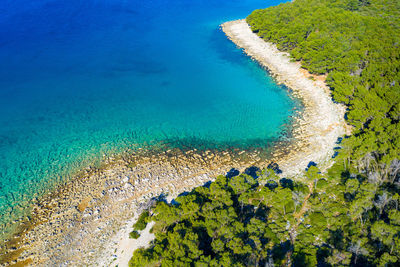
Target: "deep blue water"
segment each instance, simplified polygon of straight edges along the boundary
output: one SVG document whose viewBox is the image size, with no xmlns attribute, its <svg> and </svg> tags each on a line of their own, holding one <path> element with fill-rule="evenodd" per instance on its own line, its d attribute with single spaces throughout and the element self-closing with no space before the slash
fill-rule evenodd
<svg viewBox="0 0 400 267">
<path fill-rule="evenodd" d="M 280 0 L 148 0 L 144 1 L 130 0 L 1 0 L 0 5 L 0 215 L 0 229 L 12 218 L 16 218 L 31 199 L 67 178 L 70 172 L 91 163 L 105 153 L 118 152 L 133 144 L 140 145 L 166 140 L 184 141 L 190 146 L 225 146 L 266 145 L 280 136 L 295 105 L 283 88 L 275 84 L 271 77 L 225 38 L 218 26 L 225 21 L 246 17 L 252 10 L 279 4 Z"/>
</svg>

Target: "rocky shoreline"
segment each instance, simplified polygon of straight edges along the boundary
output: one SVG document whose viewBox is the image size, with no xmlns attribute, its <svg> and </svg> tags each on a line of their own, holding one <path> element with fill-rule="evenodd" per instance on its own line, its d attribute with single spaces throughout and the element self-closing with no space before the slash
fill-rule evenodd
<svg viewBox="0 0 400 267">
<path fill-rule="evenodd" d="M 345 107 L 333 103 L 323 77 L 313 77 L 302 69 L 298 63 L 291 62 L 287 54 L 280 52 L 271 44 L 265 42 L 252 32 L 244 19 L 223 24 L 222 29 L 232 41 L 274 75 L 277 81 L 286 85 L 295 97 L 300 98 L 304 105 L 304 110 L 293 126 L 294 142 L 277 144 L 270 156 L 259 150 L 201 150 L 192 149 L 186 150 L 162 147 L 156 150 L 146 149 L 126 153 L 117 157 L 107 159 L 100 168 L 90 168 L 83 172 L 75 179 L 46 196 L 34 205 L 32 219 L 19 234 L 10 239 L 2 249 L 7 252 L 1 256 L 0 265 L 63 266 L 108 266 L 118 263 L 123 266 L 133 251 L 126 251 L 127 236 L 135 219 L 151 198 L 163 194 L 173 197 L 211 180 L 218 175 L 224 174 L 233 167 L 241 171 L 250 166 L 265 167 L 272 161 L 277 162 L 283 171 L 283 176 L 294 176 L 301 174 L 310 161 L 314 161 L 323 169 L 329 166 L 337 138 L 343 135 L 349 130 L 344 120 Z"/>
<path fill-rule="evenodd" d="M 281 83 L 290 88 L 292 95 L 300 99 L 304 105 L 304 109 L 301 114 L 302 116 L 295 121 L 293 136 L 295 140 L 287 149 L 290 152 L 278 150 L 273 154 L 271 159 L 279 163 L 284 175 L 289 176 L 294 176 L 300 174 L 310 161 L 316 162 L 321 170 L 326 170 L 332 163 L 331 159 L 334 153 L 335 143 L 340 136 L 351 133 L 351 128 L 345 121 L 344 116 L 347 108 L 344 105 L 333 103 L 330 90 L 325 83 L 325 76 L 319 76 L 310 74 L 307 70 L 301 68 L 301 63 L 292 61 L 289 54 L 278 50 L 274 44 L 266 42 L 255 34 L 244 19 L 227 22 L 221 25 L 222 29 L 231 41 L 232 41 L 248 55 L 269 71 L 279 84 Z"/>
<path fill-rule="evenodd" d="M 145 149 L 120 155 L 116 158 L 110 158 L 99 168 L 87 170 L 69 183 L 50 194 L 45 196 L 33 207 L 32 218 L 29 225 L 25 225 L 25 229 L 6 243 L 2 250 L 6 252 L 0 261 L 1 265 L 8 266 L 13 264 L 39 266 L 109 266 L 122 251 L 118 251 L 119 243 L 131 229 L 132 219 L 139 214 L 149 200 L 162 194 L 172 197 L 205 183 L 233 168 L 243 171 L 245 167 L 253 165 L 263 167 L 265 163 L 264 156 L 257 150 L 250 151 L 232 150 L 219 151 L 205 150 L 183 150 L 175 148 L 160 148 L 155 151 Z"/>
</svg>

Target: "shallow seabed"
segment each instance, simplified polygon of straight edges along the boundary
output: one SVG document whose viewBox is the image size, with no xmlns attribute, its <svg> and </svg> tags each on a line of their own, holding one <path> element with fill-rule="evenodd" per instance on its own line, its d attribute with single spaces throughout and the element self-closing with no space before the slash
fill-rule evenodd
<svg viewBox="0 0 400 267">
<path fill-rule="evenodd" d="M 101 161 L 108 156 L 161 143 L 191 149 L 266 148 L 273 142 L 283 137 L 297 106 L 282 88 L 275 83 L 269 75 L 225 38 L 218 25 L 225 21 L 247 16 L 252 10 L 278 4 L 282 1 L 243 0 L 239 1 L 188 1 L 178 0 L 132 1 L 116 0 L 112 1 L 4 0 L 0 5 L 0 234 L 9 232 L 25 214 L 32 201 L 65 182 L 87 166 L 99 166 Z"/>
<path fill-rule="evenodd" d="M 247 166 L 266 167 L 268 163 L 265 159 L 270 157 L 270 149 L 250 148 L 243 150 L 236 148 L 222 150 L 218 149 L 211 149 L 203 150 L 173 147 L 160 143 L 155 147 L 122 153 L 103 161 L 99 167 L 86 169 L 68 183 L 51 192 L 34 203 L 31 219 L 22 224 L 18 232 L 8 239 L 4 247 L 0 247 L 0 263 L 11 264 L 15 263 L 41 266 L 110 266 L 116 252 L 121 253 L 119 242 L 122 236 L 120 232 L 131 229 L 130 220 L 139 214 L 151 199 L 162 195 L 174 198 L 180 193 L 190 191 L 194 188 L 212 180 L 218 175 L 227 173 L 232 167 L 243 172 Z"/>
</svg>

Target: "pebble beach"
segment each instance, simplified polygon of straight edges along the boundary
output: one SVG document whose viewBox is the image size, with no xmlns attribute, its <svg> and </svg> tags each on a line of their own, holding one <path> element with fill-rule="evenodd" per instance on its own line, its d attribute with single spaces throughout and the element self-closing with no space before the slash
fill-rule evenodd
<svg viewBox="0 0 400 267">
<path fill-rule="evenodd" d="M 300 63 L 291 61 L 288 54 L 280 51 L 272 44 L 266 42 L 253 33 L 244 19 L 221 24 L 221 28 L 230 40 L 272 74 L 277 82 L 283 84 L 290 89 L 292 95 L 302 101 L 304 109 L 292 127 L 293 141 L 288 144 L 277 144 L 275 149 L 268 155 L 256 150 L 250 151 L 230 150 L 220 151 L 187 149 L 189 150 L 173 149 L 152 151 L 148 150 L 132 152 L 106 159 L 100 168 L 88 168 L 75 179 L 39 200 L 33 208 L 33 219 L 27 223 L 21 233 L 9 240 L 3 249 L 7 251 L 4 257 L 4 266 L 15 264 L 38 266 L 108 266 L 116 264 L 126 267 L 132 251 L 136 248 L 149 243 L 153 236 L 147 234 L 136 241 L 128 239 L 128 234 L 136 218 L 152 198 L 164 194 L 172 198 L 183 192 L 205 183 L 233 168 L 243 171 L 246 167 L 255 166 L 262 168 L 273 162 L 278 163 L 284 177 L 300 177 L 310 161 L 316 162 L 323 171 L 332 163 L 333 148 L 338 138 L 351 132 L 344 119 L 345 107 L 332 102 L 329 89 L 325 84 L 323 76 L 313 76 L 301 68 Z"/>
</svg>

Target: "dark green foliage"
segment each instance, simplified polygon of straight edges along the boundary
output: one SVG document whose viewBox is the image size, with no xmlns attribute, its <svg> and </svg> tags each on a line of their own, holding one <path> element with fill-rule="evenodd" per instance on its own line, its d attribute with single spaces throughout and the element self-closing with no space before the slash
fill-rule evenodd
<svg viewBox="0 0 400 267">
<path fill-rule="evenodd" d="M 136 231 L 135 230 L 129 233 L 129 237 L 133 239 L 136 239 L 140 237 L 140 234 Z"/>
<path fill-rule="evenodd" d="M 239 266 L 262 264 L 268 260 L 268 253 L 274 248 L 287 240 L 289 234 L 284 230 L 289 221 L 293 221 L 292 215 L 295 210 L 293 195 L 296 191 L 278 185 L 273 191 L 259 184 L 257 179 L 245 174 L 241 174 L 230 178 L 220 176 L 208 187 L 200 187 L 195 189 L 187 195 L 178 197 L 175 205 L 159 202 L 154 209 L 154 214 L 152 218 L 155 222 L 153 229 L 156 239 L 149 249 L 136 251 L 131 261 L 131 266 L 142 266 L 150 262 L 167 266 L 175 266 L 186 265 L 190 263 L 218 266 L 234 265 Z M 272 171 L 267 177 L 271 180 L 280 180 Z M 297 201 L 301 202 L 302 198 L 298 196 Z M 282 260 L 276 257 L 277 261 Z"/>
<path fill-rule="evenodd" d="M 323 181 L 314 166 L 306 173 L 309 180 L 317 179 L 313 193 L 309 199 L 311 205 L 304 217 L 305 224 L 298 225 L 302 232 L 297 235 L 296 245 L 292 255 L 296 261 L 303 260 L 305 265 L 315 265 L 315 259 L 320 263 L 335 265 L 382 266 L 398 266 L 400 262 L 399 192 L 400 180 L 400 51 L 400 1 L 394 0 L 296 0 L 276 7 L 255 11 L 246 19 L 253 31 L 266 40 L 275 43 L 279 49 L 289 52 L 294 59 L 300 61 L 303 67 L 316 74 L 327 74 L 326 82 L 332 90 L 333 99 L 348 106 L 347 122 L 354 126 L 353 135 L 345 137 L 340 145 L 334 166 L 329 170 L 327 179 Z M 324 253 L 318 250 L 325 245 Z"/>
<path fill-rule="evenodd" d="M 316 167 L 311 167 L 306 174 L 310 183 L 293 182 L 293 187 L 284 187 L 278 183 L 271 189 L 267 187 L 273 181 L 283 180 L 268 170 L 262 171 L 257 179 L 244 174 L 228 178 L 220 176 L 208 187 L 198 187 L 188 194 L 177 198 L 175 205 L 160 201 L 154 208 L 151 219 L 155 221 L 153 232 L 156 237 L 150 248 L 137 250 L 133 256 L 129 266 L 175 266 L 188 265 L 221 266 L 261 266 L 268 262 L 273 262 L 278 265 L 286 264 L 289 257 L 294 266 L 341 265 L 366 266 L 370 265 L 395 266 L 400 262 L 400 215 L 399 206 L 400 196 L 397 189 L 388 189 L 386 185 L 374 184 L 359 175 L 358 179 L 350 177 L 339 179 L 322 175 Z M 263 181 L 267 179 L 268 183 L 264 186 Z"/>
<path fill-rule="evenodd" d="M 247 19 L 253 31 L 266 40 L 277 44 L 278 48 L 289 52 L 295 60 L 301 61 L 303 67 L 316 74 L 327 74 L 327 83 L 331 88 L 334 99 L 347 105 L 348 109 L 347 117 L 349 123 L 355 127 L 354 134 L 343 142 L 342 157 L 354 162 L 362 160 L 367 153 L 373 153 L 379 162 L 387 165 L 400 154 L 400 128 L 399 124 L 400 106 L 400 1 L 392 0 L 298 0 L 267 9 L 254 11 Z"/>
<path fill-rule="evenodd" d="M 129 266 L 262 266 L 273 263 L 278 266 L 400 266 L 400 37 L 400 0 L 297 0 L 279 6 L 253 12 L 247 19 L 253 30 L 266 40 L 276 43 L 279 49 L 287 51 L 307 69 L 314 74 L 326 74 L 335 101 L 346 104 L 348 108 L 347 119 L 354 128 L 353 135 L 345 137 L 340 144 L 335 162 L 325 175 L 315 166 L 310 166 L 305 174 L 305 183 L 278 177 L 272 164 L 267 170 L 248 169 L 248 175 L 230 172 L 228 177 L 220 176 L 207 187 L 198 187 L 187 195 L 178 197 L 174 205 L 159 201 L 153 209 L 151 219 L 156 222 L 153 228 L 156 238 L 149 248 L 135 251 Z"/>
<path fill-rule="evenodd" d="M 143 249 L 145 248 L 139 248 L 134 252 L 133 256 L 130 260 L 129 262 L 129 266 L 144 266 L 142 267 L 151 266 L 155 266 L 156 262 L 152 257 L 153 253 L 153 250 Z"/>
<path fill-rule="evenodd" d="M 137 231 L 141 231 L 145 229 L 147 225 L 149 216 L 150 215 L 149 211 L 144 211 L 139 217 L 137 221 L 133 226 L 133 229 Z"/>
</svg>

